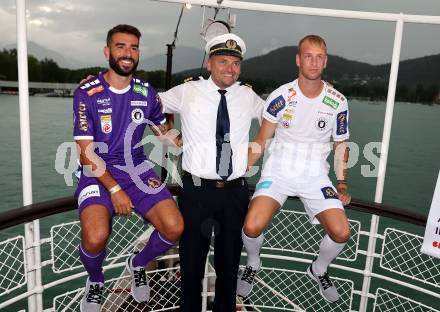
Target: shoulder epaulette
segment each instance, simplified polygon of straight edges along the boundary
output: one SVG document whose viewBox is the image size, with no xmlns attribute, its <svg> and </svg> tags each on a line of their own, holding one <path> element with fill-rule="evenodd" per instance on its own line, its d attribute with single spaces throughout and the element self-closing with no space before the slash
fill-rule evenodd
<svg viewBox="0 0 440 312">
<path fill-rule="evenodd" d="M 197 81 L 201 79 L 199 77 L 195 77 L 195 76 L 193 77 L 189 77 L 185 79 L 184 80 L 185 83 L 191 81 Z"/>
<path fill-rule="evenodd" d="M 244 82 L 240 82 L 240 86 L 244 86 L 243 85 L 248 87 L 252 89 L 252 85 L 249 84 Z"/>
</svg>

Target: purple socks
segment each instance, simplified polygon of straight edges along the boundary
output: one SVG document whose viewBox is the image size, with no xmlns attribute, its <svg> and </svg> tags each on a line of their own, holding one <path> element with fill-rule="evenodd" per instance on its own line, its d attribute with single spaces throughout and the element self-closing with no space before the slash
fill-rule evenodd
<svg viewBox="0 0 440 312">
<path fill-rule="evenodd" d="M 149 239 L 149 240 L 143 249 L 133 258 L 132 263 L 133 267 L 144 267 L 151 261 L 168 250 L 175 245 L 175 242 L 169 241 L 162 237 L 158 231 L 154 230 Z"/>
<path fill-rule="evenodd" d="M 157 230 L 154 230 L 150 237 L 150 238 L 145 247 L 133 258 L 132 263 L 133 267 L 144 267 L 151 261 L 168 250 L 175 245 L 175 243 L 167 240 L 161 236 Z M 106 248 L 97 254 L 88 253 L 80 243 L 79 250 L 80 259 L 89 275 L 90 282 L 99 282 L 104 283 L 104 275 L 102 271 L 103 262 L 106 255 Z"/>
<path fill-rule="evenodd" d="M 85 268 L 89 275 L 90 282 L 99 282 L 104 283 L 104 275 L 102 271 L 102 267 L 106 254 L 106 250 L 105 248 L 97 254 L 93 254 L 89 253 L 83 248 L 82 244 L 80 244 L 79 249 L 80 260 L 81 260 Z"/>
</svg>

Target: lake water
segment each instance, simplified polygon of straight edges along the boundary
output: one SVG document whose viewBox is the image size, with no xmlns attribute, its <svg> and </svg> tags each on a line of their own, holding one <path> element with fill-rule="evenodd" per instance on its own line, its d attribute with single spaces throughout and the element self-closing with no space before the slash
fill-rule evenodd
<svg viewBox="0 0 440 312">
<path fill-rule="evenodd" d="M 383 200 L 384 203 L 427 214 L 432 197 L 435 184 L 440 167 L 440 121 L 440 106 L 432 106 L 404 103 L 396 103 L 394 114 L 390 148 Z M 37 202 L 70 195 L 74 192 L 74 187 L 66 185 L 63 176 L 56 172 L 55 167 L 56 152 L 59 145 L 72 140 L 72 98 L 30 97 L 31 146 L 32 155 L 33 201 Z M 0 140 L 1 144 L 0 163 L 0 192 L 1 196 L 0 211 L 5 211 L 22 205 L 20 150 L 19 115 L 18 96 L 0 95 Z M 349 178 L 350 193 L 356 198 L 373 201 L 374 197 L 376 178 L 362 176 L 362 166 L 369 165 L 373 167 L 363 154 L 367 143 L 381 141 L 385 111 L 385 103 L 379 102 L 372 103 L 354 100 L 349 102 L 350 108 L 350 141 L 359 145 L 359 157 L 355 166 L 350 169 Z M 352 148 L 351 157 L 356 158 L 357 152 Z M 252 132 L 256 131 L 256 125 Z"/>
<path fill-rule="evenodd" d="M 397 103 L 395 107 L 387 172 L 383 199 L 384 203 L 424 214 L 428 213 L 440 165 L 440 141 L 437 137 L 440 133 L 440 106 L 426 106 L 417 104 Z M 38 202 L 72 195 L 75 187 L 66 185 L 64 177 L 55 170 L 56 151 L 60 144 L 72 141 L 72 99 L 62 98 L 30 97 L 30 106 L 33 191 L 33 202 Z M 372 103 L 361 101 L 350 101 L 350 126 L 351 136 L 350 141 L 356 143 L 359 148 L 352 148 L 351 157 L 359 159 L 350 171 L 349 178 L 349 192 L 356 198 L 373 201 L 376 182 L 376 178 L 362 176 L 362 166 L 372 166 L 363 153 L 367 144 L 381 141 L 386 103 Z M 1 148 L 0 173 L 2 177 L 0 181 L 0 212 L 22 206 L 21 166 L 20 161 L 19 109 L 17 96 L 0 95 L 0 136 Z M 44 219 L 41 224 L 42 232 L 46 233 L 51 226 L 76 218 L 76 212 L 71 212 Z M 23 232 L 23 227 L 19 226 L 0 232 L 0 240 L 6 239 Z M 83 280 L 77 280 L 61 286 L 60 293 L 83 285 Z M 51 305 L 51 299 L 57 291 L 50 289 L 44 300 L 45 306 Z M 405 229 L 413 228 L 420 235 L 423 228 L 404 224 Z M 44 280 L 50 279 L 54 274 L 47 268 Z M 13 311 L 26 306 L 24 302 L 14 305 Z M 381 227 L 391 223 L 395 225 L 394 219 L 379 223 Z M 368 215 L 363 214 L 361 218 L 367 227 Z M 49 255 L 48 246 L 42 249 L 42 255 Z M 255 135 L 258 127 L 254 124 L 251 137 Z M 288 202 L 292 206 L 300 206 L 300 203 Z M 251 179 L 254 183 L 257 176 Z M 356 213 L 349 212 L 349 216 Z"/>
</svg>

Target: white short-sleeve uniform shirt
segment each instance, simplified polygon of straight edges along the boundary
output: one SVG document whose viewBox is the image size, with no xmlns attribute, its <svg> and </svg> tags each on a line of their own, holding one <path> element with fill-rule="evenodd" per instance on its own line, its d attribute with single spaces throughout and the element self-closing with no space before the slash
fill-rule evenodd
<svg viewBox="0 0 440 312">
<path fill-rule="evenodd" d="M 218 106 L 220 101 L 219 87 L 210 79 L 205 79 L 201 77 L 196 80 L 188 81 L 160 94 L 165 113 L 176 113 L 180 114 L 182 126 L 183 148 L 182 166 L 184 170 L 196 176 L 206 179 L 222 179 L 216 172 L 216 126 Z M 232 180 L 243 176 L 246 171 L 250 128 L 252 119 L 261 119 L 262 110 L 265 102 L 248 86 L 238 81 L 226 89 L 226 97 L 230 123 L 230 138 L 232 153 L 233 171 L 227 180 Z"/>
</svg>

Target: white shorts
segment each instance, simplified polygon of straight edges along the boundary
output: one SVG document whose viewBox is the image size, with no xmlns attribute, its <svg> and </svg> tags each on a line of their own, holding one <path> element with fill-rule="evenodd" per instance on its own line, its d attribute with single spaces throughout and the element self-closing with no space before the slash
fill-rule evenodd
<svg viewBox="0 0 440 312">
<path fill-rule="evenodd" d="M 344 209 L 342 203 L 338 198 L 336 190 L 327 176 L 323 176 L 311 178 L 306 178 L 301 182 L 294 182 L 281 179 L 277 177 L 262 176 L 256 186 L 256 190 L 252 198 L 253 199 L 259 196 L 267 196 L 272 198 L 278 202 L 281 207 L 289 196 L 296 196 L 300 198 L 309 217 L 310 223 L 317 224 L 320 222 L 316 219 L 316 215 L 325 210 L 333 208 Z"/>
</svg>

